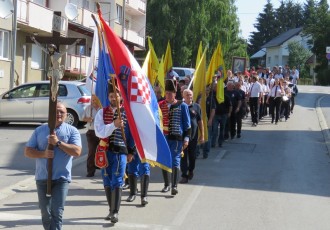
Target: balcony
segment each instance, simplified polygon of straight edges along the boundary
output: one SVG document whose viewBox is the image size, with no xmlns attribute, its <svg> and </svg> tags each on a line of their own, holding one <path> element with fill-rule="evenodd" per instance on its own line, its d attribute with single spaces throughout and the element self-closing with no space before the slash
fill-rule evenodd
<svg viewBox="0 0 330 230">
<path fill-rule="evenodd" d="M 141 47 L 145 47 L 145 38 L 141 36 L 135 31 L 127 29 L 124 30 L 124 35 L 123 39 L 124 39 L 135 44 L 136 44 Z"/>
<path fill-rule="evenodd" d="M 85 76 L 87 71 L 90 59 L 90 57 L 85 56 L 81 55 L 67 54 L 67 56 L 65 66 L 65 72 L 70 74 L 73 75 L 78 75 Z"/>
<path fill-rule="evenodd" d="M 91 14 L 93 14 L 94 13 L 86 9 L 82 8 L 78 8 L 78 17 L 74 20 L 72 21 L 79 24 L 90 29 L 93 27 L 95 27 L 95 24 L 91 16 Z"/>
<path fill-rule="evenodd" d="M 45 36 L 49 35 L 52 31 L 53 27 L 53 18 L 54 12 L 47 8 L 29 1 L 23 0 L 17 0 L 17 13 L 18 27 L 23 31 L 30 33 L 38 32 L 40 35 Z M 67 22 L 66 18 L 61 17 L 61 24 L 60 32 L 63 36 L 66 34 Z"/>
<path fill-rule="evenodd" d="M 130 13 L 128 14 L 135 15 L 145 15 L 146 13 L 146 5 L 145 1 L 141 0 L 126 0 L 126 10 Z"/>
</svg>

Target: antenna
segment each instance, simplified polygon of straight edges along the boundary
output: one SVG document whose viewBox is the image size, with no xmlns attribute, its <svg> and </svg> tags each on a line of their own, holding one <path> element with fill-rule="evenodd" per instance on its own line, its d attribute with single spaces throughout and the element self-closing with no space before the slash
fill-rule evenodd
<svg viewBox="0 0 330 230">
<path fill-rule="evenodd" d="M 14 7 L 11 1 L 12 0 L 0 0 L 0 6 L 1 4 L 0 11 L 0 18 L 6 19 L 6 18 L 14 12 Z"/>
<path fill-rule="evenodd" d="M 64 10 L 65 12 L 66 17 L 70 20 L 72 21 L 73 20 L 77 18 L 78 16 L 78 11 L 77 6 L 71 3 L 67 3 Z"/>
</svg>

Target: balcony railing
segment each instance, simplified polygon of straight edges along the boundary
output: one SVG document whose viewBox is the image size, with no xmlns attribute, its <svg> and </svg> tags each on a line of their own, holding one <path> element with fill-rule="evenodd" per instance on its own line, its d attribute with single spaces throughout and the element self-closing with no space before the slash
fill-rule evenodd
<svg viewBox="0 0 330 230">
<path fill-rule="evenodd" d="M 65 66 L 65 71 L 74 74 L 80 74 L 83 76 L 85 76 L 87 71 L 90 59 L 90 57 L 85 56 L 81 55 L 67 54 L 67 56 Z"/>
<path fill-rule="evenodd" d="M 131 42 L 143 47 L 145 47 L 145 38 L 141 36 L 135 31 L 129 30 L 130 29 L 125 29 L 124 32 L 124 39 Z"/>
<path fill-rule="evenodd" d="M 141 13 L 145 14 L 146 12 L 146 5 L 145 1 L 141 0 L 126 0 L 126 6 L 127 6 L 141 12 Z"/>
<path fill-rule="evenodd" d="M 18 23 L 22 23 L 31 28 L 32 29 L 34 29 L 51 33 L 53 28 L 53 18 L 54 12 L 51 10 L 43 6 L 37 4 L 30 1 L 22 0 L 18 0 L 17 5 L 17 15 Z M 65 17 L 61 17 L 61 26 L 60 33 L 64 35 L 66 34 L 67 26 L 67 20 Z"/>
</svg>

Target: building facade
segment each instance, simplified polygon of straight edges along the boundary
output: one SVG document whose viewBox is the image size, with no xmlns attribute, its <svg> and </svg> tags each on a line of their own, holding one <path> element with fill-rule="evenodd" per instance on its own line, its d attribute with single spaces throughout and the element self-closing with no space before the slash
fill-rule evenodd
<svg viewBox="0 0 330 230">
<path fill-rule="evenodd" d="M 17 0 L 16 12 L 17 30 L 14 31 L 13 15 L 4 19 L 0 19 L 0 94 L 9 89 L 11 85 L 15 86 L 23 83 L 46 79 L 49 60 L 47 56 L 36 44 L 26 43 L 26 37 L 31 36 L 43 36 L 52 37 L 54 11 L 61 12 L 61 21 L 59 30 L 62 37 L 86 38 L 86 46 L 74 46 L 67 50 L 67 46 L 64 45 L 60 46 L 60 52 L 64 52 L 62 63 L 65 69 L 64 79 L 69 80 L 74 80 L 84 78 L 87 71 L 91 49 L 95 24 L 90 14 L 96 14 L 96 1 L 92 0 Z M 146 0 L 108 0 L 100 3 L 103 16 L 110 26 L 133 53 L 137 50 L 145 49 L 146 4 Z M 78 15 L 74 20 L 69 20 L 66 16 L 65 7 L 69 2 L 77 6 Z M 14 33 L 16 33 L 16 51 L 14 57 L 11 52 L 13 45 Z M 11 61 L 14 59 L 14 71 L 11 71 Z M 10 72 L 15 72 L 12 77 Z"/>
</svg>

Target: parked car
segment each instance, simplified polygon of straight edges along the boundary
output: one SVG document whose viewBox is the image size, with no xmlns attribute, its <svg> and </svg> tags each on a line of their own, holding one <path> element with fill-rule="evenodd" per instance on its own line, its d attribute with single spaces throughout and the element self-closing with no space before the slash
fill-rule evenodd
<svg viewBox="0 0 330 230">
<path fill-rule="evenodd" d="M 195 71 L 196 70 L 192 68 L 178 67 L 173 67 L 173 69 L 179 76 L 179 80 L 184 80 L 186 76 L 190 76 L 190 78 L 192 77 Z"/>
<path fill-rule="evenodd" d="M 48 122 L 49 94 L 49 90 L 50 86 L 49 81 L 41 81 L 39 82 L 35 82 L 23 84 L 12 89 L 6 92 L 0 96 L 0 123 L 5 124 L 12 122 Z M 79 123 L 83 123 L 83 114 L 84 110 L 91 100 L 91 92 L 85 87 L 85 83 L 76 81 L 59 81 L 58 102 L 62 102 L 67 108 L 67 117 L 66 122 L 74 126 L 78 126 Z"/>
</svg>

